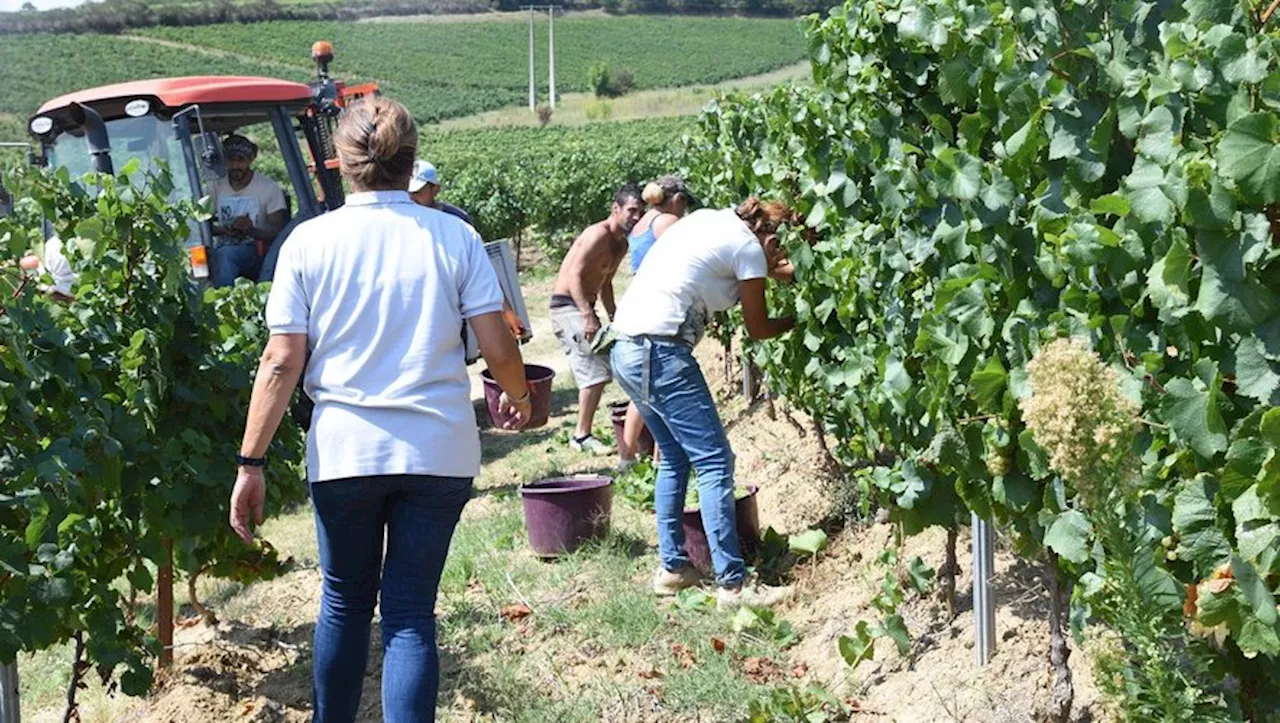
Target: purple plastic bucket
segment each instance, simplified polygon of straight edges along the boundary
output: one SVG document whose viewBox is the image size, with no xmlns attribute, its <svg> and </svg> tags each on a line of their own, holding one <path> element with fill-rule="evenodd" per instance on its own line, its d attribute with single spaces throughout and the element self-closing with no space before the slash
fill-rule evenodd
<svg viewBox="0 0 1280 723">
<path fill-rule="evenodd" d="M 596 477 L 555 478 L 532 483 L 519 487 L 531 549 L 539 556 L 549 558 L 572 552 L 588 541 L 602 539 L 609 533 L 613 493 L 612 478 Z"/>
<path fill-rule="evenodd" d="M 531 418 L 523 429 L 537 428 L 546 424 L 550 414 L 552 384 L 555 376 L 555 371 L 545 366 L 525 364 L 525 374 L 529 385 L 532 409 Z M 481 374 L 483 380 L 486 403 L 491 422 L 495 428 L 502 429 L 509 418 L 499 411 L 499 402 L 502 392 L 500 385 L 494 379 L 487 368 Z"/>
<path fill-rule="evenodd" d="M 625 422 L 629 402 L 623 401 L 609 404 L 611 418 L 617 446 L 621 448 L 624 434 Z M 641 433 L 638 443 L 638 456 L 654 457 L 655 441 L 646 427 Z"/>
<path fill-rule="evenodd" d="M 709 546 L 703 525 L 699 507 L 686 507 L 683 513 L 683 528 L 685 539 L 685 550 L 692 564 L 700 571 L 708 575 L 714 575 L 714 570 Z M 735 512 L 739 542 L 744 559 L 750 560 L 758 547 L 760 539 L 760 526 L 756 497 L 758 490 L 757 486 L 747 485 L 747 497 L 735 500 Z"/>
</svg>

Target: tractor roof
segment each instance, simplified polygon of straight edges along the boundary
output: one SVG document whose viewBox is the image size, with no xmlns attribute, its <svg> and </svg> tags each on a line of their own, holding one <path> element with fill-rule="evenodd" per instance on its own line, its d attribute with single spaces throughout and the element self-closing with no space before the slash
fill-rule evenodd
<svg viewBox="0 0 1280 723">
<path fill-rule="evenodd" d="M 87 105 L 115 100 L 125 101 L 142 97 L 154 97 L 168 107 L 178 107 L 190 104 L 243 103 L 291 103 L 310 100 L 312 92 L 306 84 L 262 77 L 220 76 L 199 76 L 195 77 L 165 78 L 134 81 L 97 87 L 74 92 L 48 101 L 38 111 L 42 114 L 56 111 L 77 102 Z"/>
</svg>

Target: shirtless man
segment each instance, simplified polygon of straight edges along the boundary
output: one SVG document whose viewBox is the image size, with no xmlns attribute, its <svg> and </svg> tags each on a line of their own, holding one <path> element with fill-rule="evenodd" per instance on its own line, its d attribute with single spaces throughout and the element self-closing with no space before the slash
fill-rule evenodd
<svg viewBox="0 0 1280 723">
<path fill-rule="evenodd" d="M 579 390 L 579 408 L 577 428 L 570 443 L 574 449 L 595 454 L 608 454 L 610 448 L 591 434 L 594 416 L 611 373 L 606 356 L 593 353 L 592 342 L 602 326 L 594 308 L 598 297 L 611 320 L 616 310 L 612 278 L 628 250 L 628 234 L 644 212 L 641 190 L 636 184 L 628 183 L 616 191 L 610 217 L 585 229 L 573 243 L 561 266 L 550 303 L 553 328 L 567 356 Z"/>
</svg>

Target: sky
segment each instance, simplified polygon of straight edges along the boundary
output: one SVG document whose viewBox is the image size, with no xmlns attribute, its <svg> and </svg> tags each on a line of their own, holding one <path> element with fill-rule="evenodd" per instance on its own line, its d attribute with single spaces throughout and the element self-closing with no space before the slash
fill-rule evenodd
<svg viewBox="0 0 1280 723">
<path fill-rule="evenodd" d="M 74 6 L 82 4 L 84 0 L 31 0 L 33 5 L 40 10 Z M 15 11 L 20 9 L 26 0 L 0 0 L 0 12 Z"/>
</svg>

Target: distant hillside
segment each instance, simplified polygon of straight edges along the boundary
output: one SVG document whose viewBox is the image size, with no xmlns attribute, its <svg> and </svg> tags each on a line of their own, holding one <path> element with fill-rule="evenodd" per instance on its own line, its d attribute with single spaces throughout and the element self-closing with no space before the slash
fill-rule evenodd
<svg viewBox="0 0 1280 723">
<path fill-rule="evenodd" d="M 519 10 L 522 4 L 516 0 L 351 0 L 347 2 L 333 2 L 329 0 L 101 0 L 76 7 L 39 11 L 32 10 L 0 13 L 0 34 L 35 33 L 118 33 L 128 29 L 158 26 L 192 26 L 222 23 L 253 23 L 274 20 L 347 20 L 378 16 L 466 14 Z M 561 7 L 566 10 L 602 8 L 611 13 L 735 14 L 783 17 L 816 12 L 830 5 L 826 0 L 563 0 Z"/>
<path fill-rule="evenodd" d="M 377 81 L 383 92 L 404 102 L 421 122 L 431 122 L 519 104 L 527 98 L 527 30 L 524 24 L 465 19 L 447 23 L 413 22 L 379 24 L 330 21 L 279 21 L 252 25 L 224 24 L 199 28 L 154 28 L 125 35 L 28 34 L 0 39 L 0 61 L 8 91 L 0 100 L 0 111 L 25 117 L 51 96 L 83 88 L 141 78 L 190 75 L 260 75 L 302 81 L 314 76 L 308 50 L 316 39 L 333 41 L 337 57 L 333 72 L 346 81 Z M 595 16 L 570 16 L 556 22 L 557 86 L 560 93 L 588 91 L 588 68 L 602 61 L 616 71 L 629 70 L 635 90 L 697 86 L 763 73 L 797 63 L 806 53 L 800 23 L 792 19 L 649 16 Z M 540 92 L 546 93 L 545 19 L 538 25 Z"/>
</svg>

